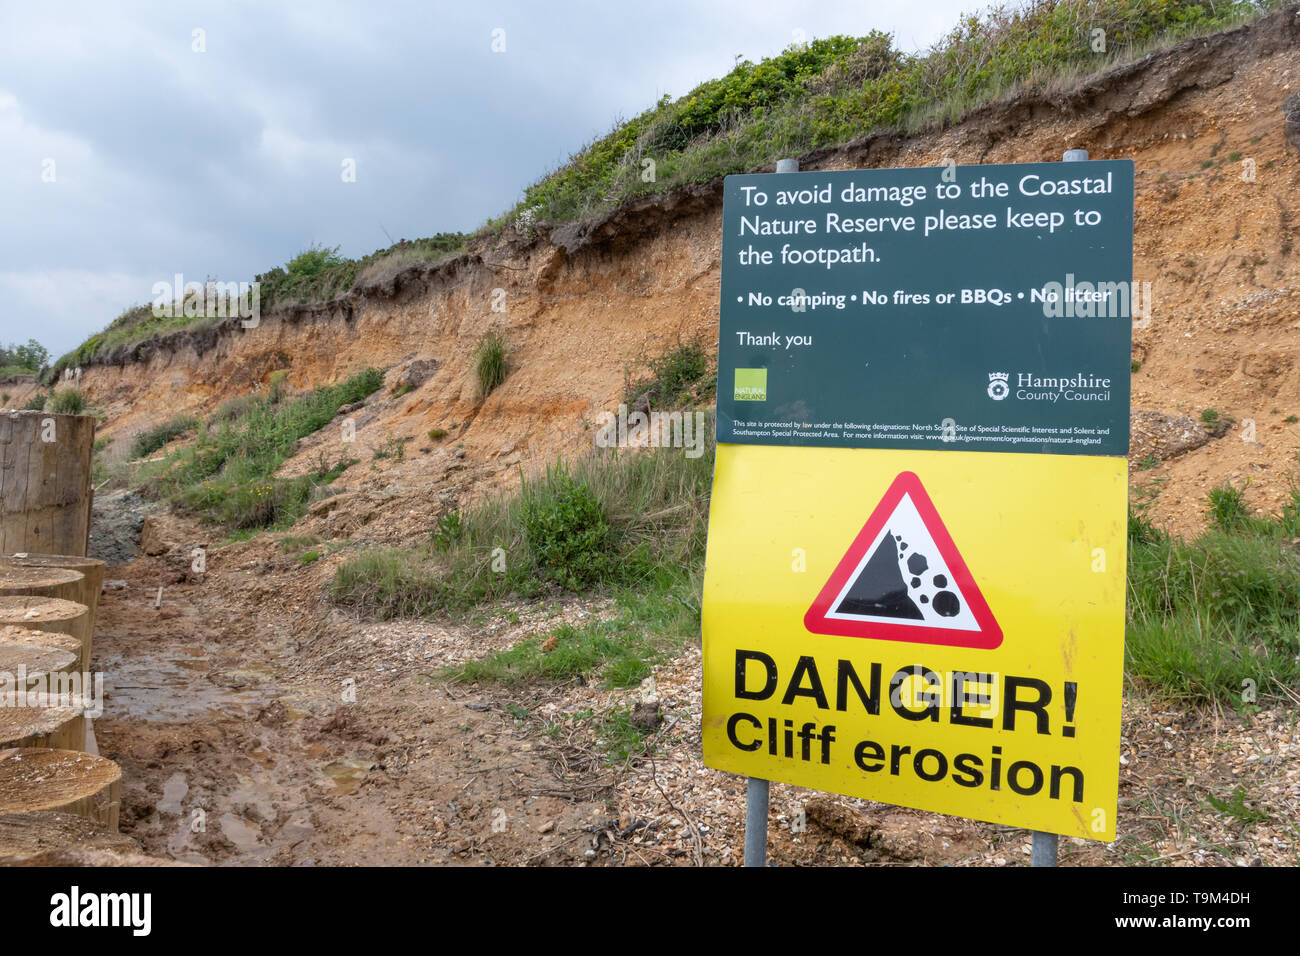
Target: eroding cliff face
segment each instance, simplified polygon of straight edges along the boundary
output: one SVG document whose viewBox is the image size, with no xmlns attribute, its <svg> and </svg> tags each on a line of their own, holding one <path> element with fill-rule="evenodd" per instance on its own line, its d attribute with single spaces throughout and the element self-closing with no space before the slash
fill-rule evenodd
<svg viewBox="0 0 1300 956">
<path fill-rule="evenodd" d="M 681 338 L 716 340 L 721 189 L 714 183 L 640 200 L 591 221 L 502 238 L 438 268 L 416 267 L 325 306 L 266 314 L 256 329 L 242 329 L 236 320 L 203 334 L 178 333 L 136 351 L 121 364 L 85 368 L 82 388 L 109 416 L 101 434 L 114 438 L 109 454 L 124 454 L 135 432 L 181 412 L 209 415 L 221 401 L 263 387 L 274 370 L 288 368 L 290 387 L 303 390 L 338 381 L 365 366 L 391 366 L 385 388 L 357 418 L 356 465 L 337 484 L 349 492 L 426 501 L 433 495 L 472 496 L 551 460 L 592 446 L 598 412 L 617 409 L 628 373 Z M 1206 490 L 1226 480 L 1251 481 L 1247 499 L 1263 510 L 1277 510 L 1292 470 L 1300 417 L 1300 259 L 1294 247 L 1300 218 L 1300 151 L 1289 143 L 1283 103 L 1300 89 L 1300 21 L 1291 9 L 1247 28 L 1189 43 L 1058 92 L 1028 94 L 982 108 L 951 129 L 912 136 L 878 135 L 802 158 L 803 169 L 1057 160 L 1065 148 L 1087 148 L 1094 158 L 1132 158 L 1137 168 L 1135 278 L 1153 283 L 1154 307 L 1151 324 L 1135 331 L 1133 409 L 1195 420 L 1206 407 L 1236 421 L 1220 438 L 1173 443 L 1170 460 L 1151 469 L 1161 446 L 1145 442 L 1135 485 L 1162 478 L 1152 513 L 1181 531 L 1196 530 Z M 484 401 L 478 400 L 473 373 L 474 346 L 488 330 L 501 330 L 509 343 L 510 376 Z M 306 442 L 287 472 L 337 442 L 330 429 Z M 371 452 L 387 439 L 411 437 L 403 460 L 373 460 Z M 395 398 L 390 393 L 408 377 L 416 387 Z M 439 441 L 427 437 L 432 428 L 450 432 Z"/>
</svg>

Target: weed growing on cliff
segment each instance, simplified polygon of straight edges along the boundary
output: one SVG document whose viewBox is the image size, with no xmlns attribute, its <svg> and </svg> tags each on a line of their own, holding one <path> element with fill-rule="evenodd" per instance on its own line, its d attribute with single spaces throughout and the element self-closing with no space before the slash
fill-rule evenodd
<svg viewBox="0 0 1300 956">
<path fill-rule="evenodd" d="M 696 404 L 710 400 L 716 384 L 716 375 L 709 376 L 710 361 L 708 349 L 702 337 L 698 336 L 686 342 L 679 341 L 656 358 L 648 360 L 649 375 L 625 384 L 624 399 L 629 405 L 648 393 L 651 409 L 663 409 Z"/>
<path fill-rule="evenodd" d="M 583 590 L 607 575 L 611 532 L 602 504 L 586 483 L 577 480 L 562 468 L 548 469 L 545 481 L 537 485 L 524 485 L 520 515 L 524 528 L 527 546 L 540 575 L 569 590 Z"/>
<path fill-rule="evenodd" d="M 507 349 L 504 337 L 499 332 L 493 331 L 486 334 L 479 342 L 475 350 L 474 365 L 480 398 L 485 398 L 504 381 L 508 373 Z"/>
<path fill-rule="evenodd" d="M 44 410 L 46 404 L 51 394 L 38 392 L 33 394 L 21 408 L 21 410 L 40 411 Z"/>
</svg>

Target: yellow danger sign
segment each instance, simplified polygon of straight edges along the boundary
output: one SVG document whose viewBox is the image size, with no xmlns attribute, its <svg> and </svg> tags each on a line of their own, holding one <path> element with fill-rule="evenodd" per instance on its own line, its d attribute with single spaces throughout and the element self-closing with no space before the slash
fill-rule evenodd
<svg viewBox="0 0 1300 956">
<path fill-rule="evenodd" d="M 1115 838 L 1124 634 L 1127 464 L 1124 458 L 945 451 L 896 451 L 719 444 L 710 516 L 703 605 L 705 762 L 719 769 L 893 804 L 1109 842 Z"/>
</svg>

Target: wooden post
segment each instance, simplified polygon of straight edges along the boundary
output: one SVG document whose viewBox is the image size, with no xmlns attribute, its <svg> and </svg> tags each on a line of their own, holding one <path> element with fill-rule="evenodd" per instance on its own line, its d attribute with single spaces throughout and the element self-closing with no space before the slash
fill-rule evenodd
<svg viewBox="0 0 1300 956">
<path fill-rule="evenodd" d="M 72 751 L 40 748 L 24 748 L 0 751 L 0 814 L 36 811 L 55 811 L 73 813 L 104 824 L 112 830 L 117 830 L 120 809 L 121 771 L 115 763 L 104 758 Z"/>
<path fill-rule="evenodd" d="M 10 565 L 0 567 L 0 597 L 11 597 L 24 596 L 57 598 L 71 600 L 85 588 L 84 576 L 79 572 L 56 568 L 29 568 Z"/>
<path fill-rule="evenodd" d="M 78 656 L 77 672 L 88 671 L 87 649 L 89 645 L 88 611 L 82 604 L 65 600 L 34 597 L 0 597 L 0 645 L 12 643 L 30 644 L 73 651 Z"/>
<path fill-rule="evenodd" d="M 56 697 L 46 698 L 39 704 L 0 708 L 0 749 L 39 747 L 79 751 L 83 749 L 86 735 L 84 709 L 81 698 L 64 696 L 61 700 Z"/>
<path fill-rule="evenodd" d="M 3 569 L 7 566 L 26 567 L 40 569 L 60 569 L 80 572 L 84 577 L 84 582 L 69 599 L 84 605 L 88 608 L 88 619 L 85 623 L 85 654 L 83 664 L 89 665 L 92 641 L 97 621 L 97 608 L 106 570 L 105 562 L 95 558 L 67 555 L 27 554 L 0 555 L 0 581 L 3 577 Z"/>
<path fill-rule="evenodd" d="M 32 411 L 7 411 L 0 415 L 0 553 L 29 552 L 83 556 L 87 554 L 92 499 L 91 474 L 95 421 L 92 416 L 56 414 Z"/>
<path fill-rule="evenodd" d="M 13 865 L 24 859 L 61 850 L 108 851 L 133 855 L 141 852 L 137 841 L 79 816 L 48 811 L 0 815 L 0 860 L 6 865 Z"/>
</svg>

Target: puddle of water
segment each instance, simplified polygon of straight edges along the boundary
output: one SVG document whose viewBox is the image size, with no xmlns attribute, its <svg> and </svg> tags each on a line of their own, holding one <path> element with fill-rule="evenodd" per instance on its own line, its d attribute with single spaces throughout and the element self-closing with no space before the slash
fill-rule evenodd
<svg viewBox="0 0 1300 956">
<path fill-rule="evenodd" d="M 373 765 L 370 760 L 348 759 L 343 759 L 332 762 L 323 768 L 323 772 L 334 784 L 337 793 L 342 794 L 350 793 L 356 790 Z"/>
<path fill-rule="evenodd" d="M 191 658 L 160 658 L 124 660 L 121 655 L 97 655 L 97 664 L 104 674 L 105 689 L 109 696 L 106 706 L 107 716 L 165 722 L 227 717 L 250 718 L 269 702 L 267 689 L 223 687 L 197 675 L 196 670 L 206 671 L 210 665 Z"/>
<path fill-rule="evenodd" d="M 183 774 L 175 773 L 165 782 L 162 798 L 157 805 L 157 809 L 163 813 L 175 815 L 182 813 L 182 801 L 190 790 Z"/>
<path fill-rule="evenodd" d="M 220 823 L 223 835 L 240 850 L 248 852 L 266 849 L 261 842 L 259 829 L 249 825 L 231 813 L 225 813 L 220 818 Z"/>
</svg>

